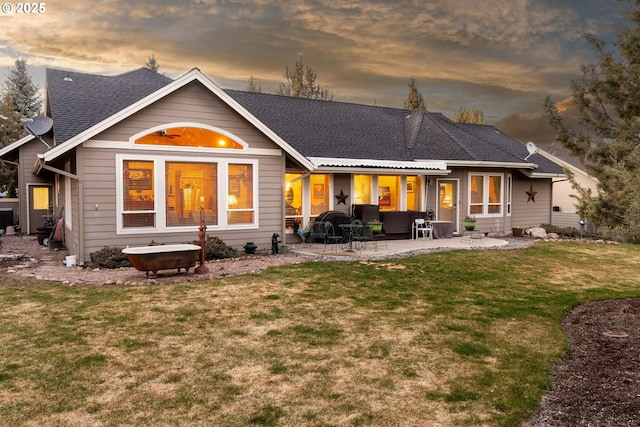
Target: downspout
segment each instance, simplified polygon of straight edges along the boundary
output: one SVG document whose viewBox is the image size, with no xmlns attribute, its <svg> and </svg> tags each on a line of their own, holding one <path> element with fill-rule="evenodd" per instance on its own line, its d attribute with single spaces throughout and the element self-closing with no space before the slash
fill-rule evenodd
<svg viewBox="0 0 640 427">
<path fill-rule="evenodd" d="M 77 175 L 71 173 L 45 164 L 43 158 L 37 155 L 36 159 L 36 163 L 34 167 L 34 174 L 38 175 L 41 170 L 46 170 L 76 180 L 78 183 L 78 198 L 79 202 L 78 211 L 78 227 L 80 232 L 84 234 L 84 209 L 83 184 L 81 178 Z M 84 236 L 79 234 L 78 237 L 78 248 L 77 261 L 79 265 L 84 265 Z"/>
</svg>

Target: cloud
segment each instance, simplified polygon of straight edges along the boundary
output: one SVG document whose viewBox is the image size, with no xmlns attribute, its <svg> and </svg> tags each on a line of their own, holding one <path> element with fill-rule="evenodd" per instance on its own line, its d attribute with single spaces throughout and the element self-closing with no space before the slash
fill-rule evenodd
<svg viewBox="0 0 640 427">
<path fill-rule="evenodd" d="M 412 78 L 434 95 L 430 104 L 456 110 L 458 106 L 484 102 L 485 114 L 498 116 L 507 112 L 520 112 L 514 102 L 516 97 L 527 105 L 541 105 L 546 95 L 565 96 L 571 78 L 579 72 L 579 66 L 590 58 L 589 47 L 581 40 L 582 32 L 609 33 L 615 30 L 616 9 L 597 0 L 457 0 L 454 5 L 446 0 L 417 1 L 401 0 L 390 2 L 373 1 L 295 0 L 280 2 L 264 0 L 227 1 L 217 0 L 185 0 L 87 2 L 83 0 L 49 0 L 46 13 L 35 17 L 7 17 L 0 28 L 0 53 L 29 55 L 30 63 L 93 72 L 122 72 L 144 65 L 149 55 L 154 54 L 164 72 L 173 75 L 197 66 L 214 78 L 237 88 L 245 87 L 250 75 L 260 82 L 264 91 L 272 91 L 283 78 L 284 66 L 293 64 L 300 54 L 318 73 L 320 84 L 344 100 L 400 106 L 407 93 L 406 84 Z M 435 100 L 435 92 L 443 95 L 443 100 Z M 10 62 L 0 55 L 0 65 Z"/>
</svg>

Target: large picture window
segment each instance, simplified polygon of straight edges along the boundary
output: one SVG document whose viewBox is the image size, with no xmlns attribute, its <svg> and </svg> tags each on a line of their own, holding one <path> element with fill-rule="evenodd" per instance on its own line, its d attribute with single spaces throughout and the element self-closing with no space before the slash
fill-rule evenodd
<svg viewBox="0 0 640 427">
<path fill-rule="evenodd" d="M 256 225 L 257 218 L 256 211 L 257 200 L 255 176 L 257 169 L 257 161 L 242 162 L 219 159 L 210 162 L 179 160 L 161 157 L 152 159 L 133 159 L 121 158 L 119 163 L 121 172 L 119 207 L 120 213 L 119 230 L 133 233 L 145 230 L 167 231 L 199 226 L 202 211 L 207 226 L 214 226 L 234 228 L 239 226 Z"/>
<path fill-rule="evenodd" d="M 469 214 L 477 216 L 495 216 L 502 215 L 503 203 L 503 176 L 499 174 L 471 174 L 469 178 Z"/>
<path fill-rule="evenodd" d="M 200 224 L 200 208 L 204 208 L 206 224 L 213 225 L 218 225 L 217 200 L 217 163 L 191 163 L 167 162 L 165 166 L 166 212 L 166 227 L 187 226 L 195 226 Z"/>
<path fill-rule="evenodd" d="M 400 202 L 399 204 L 400 188 L 400 176 L 388 176 L 382 175 L 378 177 L 378 203 L 380 211 L 390 211 L 399 210 Z"/>
<path fill-rule="evenodd" d="M 354 198 L 355 204 L 371 204 L 372 175 L 353 175 L 354 185 Z"/>
<path fill-rule="evenodd" d="M 311 216 L 316 216 L 330 209 L 330 176 L 326 174 L 312 174 L 310 177 L 310 188 L 311 212 Z"/>
<path fill-rule="evenodd" d="M 406 204 L 408 210 L 421 211 L 421 206 L 422 182 L 419 176 L 407 176 L 406 181 Z"/>
</svg>

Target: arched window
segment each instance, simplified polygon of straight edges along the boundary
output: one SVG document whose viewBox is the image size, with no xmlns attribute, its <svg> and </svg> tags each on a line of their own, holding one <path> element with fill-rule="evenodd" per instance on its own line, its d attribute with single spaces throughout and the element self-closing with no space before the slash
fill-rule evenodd
<svg viewBox="0 0 640 427">
<path fill-rule="evenodd" d="M 194 127 L 193 126 L 179 126 L 156 129 L 147 134 L 134 139 L 134 144 L 145 145 L 152 145 L 182 147 L 207 148 L 224 149 L 242 149 L 245 147 L 229 135 L 214 130 L 201 127 Z"/>
</svg>

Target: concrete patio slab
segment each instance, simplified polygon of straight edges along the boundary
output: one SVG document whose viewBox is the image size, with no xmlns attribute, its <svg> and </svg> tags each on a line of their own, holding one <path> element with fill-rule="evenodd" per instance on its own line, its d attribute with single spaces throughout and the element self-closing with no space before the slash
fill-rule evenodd
<svg viewBox="0 0 640 427">
<path fill-rule="evenodd" d="M 357 258 L 386 258 L 397 255 L 458 249 L 479 249 L 500 248 L 508 245 L 508 241 L 499 238 L 472 236 L 467 235 L 444 239 L 388 240 L 367 243 L 364 248 L 359 247 L 349 250 L 347 246 L 342 244 L 335 245 L 331 244 L 325 245 L 321 243 L 303 244 L 299 243 L 289 246 L 292 252 L 308 255 Z"/>
</svg>

